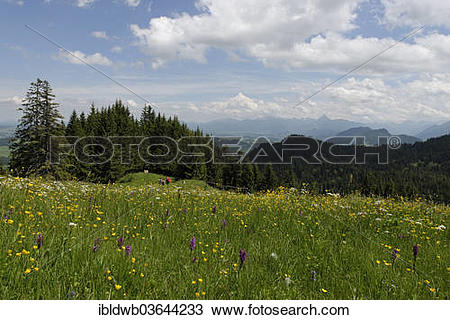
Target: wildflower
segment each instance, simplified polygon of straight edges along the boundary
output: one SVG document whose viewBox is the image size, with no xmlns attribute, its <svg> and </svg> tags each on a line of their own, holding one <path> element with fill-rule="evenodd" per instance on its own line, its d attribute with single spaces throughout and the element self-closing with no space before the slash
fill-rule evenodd
<svg viewBox="0 0 450 320">
<path fill-rule="evenodd" d="M 93 247 L 93 251 L 94 253 L 97 252 L 98 248 L 98 245 L 94 245 Z"/>
<path fill-rule="evenodd" d="M 136 259 L 133 257 L 131 260 L 132 263 L 135 263 Z"/>
<path fill-rule="evenodd" d="M 328 291 L 326 289 L 322 288 L 321 290 L 323 293 L 327 293 Z"/>
<path fill-rule="evenodd" d="M 318 280 L 316 278 L 317 273 L 314 269 L 311 273 L 312 275 L 312 280 L 314 281 Z"/>
<path fill-rule="evenodd" d="M 29 268 L 27 268 L 24 273 L 26 274 L 30 274 L 31 273 L 31 269 Z"/>
<path fill-rule="evenodd" d="M 241 268 L 245 262 L 247 258 L 247 252 L 245 250 L 241 249 L 240 248 L 239 255 L 241 264 Z"/>
<path fill-rule="evenodd" d="M 291 283 L 291 278 L 290 277 L 286 277 L 285 279 L 285 283 L 288 287 Z"/>
<path fill-rule="evenodd" d="M 224 230 L 226 227 L 226 221 L 224 218 L 222 221 L 222 229 Z"/>
<path fill-rule="evenodd" d="M 127 245 L 125 249 L 127 255 L 130 255 L 131 253 L 131 246 L 129 245 Z"/>
<path fill-rule="evenodd" d="M 270 257 L 275 260 L 279 259 L 278 258 L 277 254 L 273 252 L 274 253 L 271 253 Z"/>
<path fill-rule="evenodd" d="M 118 247 L 121 248 L 123 247 L 124 243 L 124 238 L 122 237 L 120 237 L 117 242 Z"/>
<path fill-rule="evenodd" d="M 396 249 L 395 248 L 392 252 L 391 256 L 393 264 L 396 261 L 399 256 L 399 251 Z"/>
<path fill-rule="evenodd" d="M 415 244 L 413 247 L 413 252 L 414 260 L 416 260 L 418 255 L 418 244 Z"/>
<path fill-rule="evenodd" d="M 117 284 L 116 283 L 115 288 L 117 291 L 121 289 L 123 287 L 121 285 Z"/>
<path fill-rule="evenodd" d="M 192 260 L 192 263 L 196 263 L 198 260 L 198 259 L 195 255 Z"/>
<path fill-rule="evenodd" d="M 196 298 L 199 298 L 200 297 L 200 293 L 198 292 L 195 293 Z"/>
<path fill-rule="evenodd" d="M 190 250 L 193 251 L 195 250 L 196 246 L 196 240 L 194 236 L 190 241 Z"/>
<path fill-rule="evenodd" d="M 213 206 L 212 211 L 212 212 L 214 215 L 217 211 L 217 207 L 215 206 Z"/>
<path fill-rule="evenodd" d="M 435 290 L 437 289 L 433 288 L 428 289 L 431 291 L 429 292 L 433 292 L 433 293 L 437 291 Z"/>
<path fill-rule="evenodd" d="M 200 283 L 204 282 L 203 281 L 203 279 L 199 278 L 198 281 Z"/>
</svg>

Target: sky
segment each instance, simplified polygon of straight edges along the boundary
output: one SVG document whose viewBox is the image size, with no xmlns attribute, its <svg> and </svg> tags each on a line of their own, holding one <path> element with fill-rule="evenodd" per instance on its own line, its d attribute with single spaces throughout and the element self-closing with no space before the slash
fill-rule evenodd
<svg viewBox="0 0 450 320">
<path fill-rule="evenodd" d="M 444 122 L 450 120 L 450 1 L 433 0 L 189 0 L 0 0 L 0 123 L 13 122 L 20 116 L 18 108 L 31 82 L 39 78 L 48 80 L 52 86 L 63 115 L 67 118 L 74 109 L 80 112 L 89 110 L 92 103 L 99 107 L 111 105 L 117 98 L 123 100 L 135 114 L 139 115 L 144 105 L 150 102 L 155 109 L 168 115 L 176 115 L 185 122 L 202 122 L 224 118 L 249 119 L 272 117 L 293 118 L 317 118 L 323 115 L 368 123 L 416 121 Z M 396 45 L 357 71 L 303 103 L 299 103 L 331 82 L 395 44 Z M 403 43 L 398 41 L 421 26 L 421 30 Z"/>
</svg>

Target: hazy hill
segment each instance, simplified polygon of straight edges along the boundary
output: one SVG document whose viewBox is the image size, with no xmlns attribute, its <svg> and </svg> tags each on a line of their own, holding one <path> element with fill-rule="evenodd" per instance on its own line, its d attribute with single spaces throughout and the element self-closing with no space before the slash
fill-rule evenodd
<svg viewBox="0 0 450 320">
<path fill-rule="evenodd" d="M 436 125 L 424 130 L 417 135 L 420 138 L 424 139 L 424 140 L 435 137 L 439 137 L 445 135 L 450 134 L 450 121 L 440 125 Z"/>
<path fill-rule="evenodd" d="M 342 137 L 365 137 L 365 145 L 377 145 L 380 137 L 389 137 L 394 136 L 386 129 L 373 129 L 369 127 L 356 127 L 339 133 L 337 136 Z M 412 136 L 404 135 L 394 135 L 400 138 L 403 144 L 413 144 L 420 141 L 422 140 Z M 330 142 L 334 142 L 334 140 L 330 140 Z"/>
<path fill-rule="evenodd" d="M 360 123 L 339 119 L 330 119 L 323 115 L 320 119 L 316 119 L 307 118 L 297 119 L 268 118 L 249 120 L 242 120 L 228 119 L 218 120 L 202 123 L 192 123 L 188 125 L 192 128 L 196 128 L 198 126 L 206 133 L 225 136 L 233 135 L 238 136 L 253 137 L 264 136 L 280 140 L 291 134 L 299 134 L 307 136 L 311 136 L 320 139 L 325 139 L 347 129 L 361 125 Z"/>
</svg>

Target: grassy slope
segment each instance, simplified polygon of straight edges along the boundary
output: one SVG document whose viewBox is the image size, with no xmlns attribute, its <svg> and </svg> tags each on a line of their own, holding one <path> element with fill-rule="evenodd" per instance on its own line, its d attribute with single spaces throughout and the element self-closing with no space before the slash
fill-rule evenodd
<svg viewBox="0 0 450 320">
<path fill-rule="evenodd" d="M 196 299 L 262 299 L 442 299 L 449 296 L 450 268 L 449 232 L 439 226 L 448 224 L 449 208 L 419 201 L 411 202 L 353 196 L 344 198 L 293 193 L 286 191 L 255 196 L 230 193 L 211 189 L 200 182 L 177 182 L 169 186 L 159 186 L 159 176 L 140 174 L 124 179 L 128 183 L 108 186 L 74 183 L 62 183 L 0 178 L 0 212 L 11 210 L 9 222 L 0 222 L 0 299 L 124 299 Z M 412 245 L 420 243 L 416 274 L 412 269 Z M 131 245 L 131 255 L 117 247 L 117 238 L 125 236 L 125 245 Z M 44 243 L 40 250 L 33 249 L 37 233 L 43 233 Z M 239 249 L 247 250 L 247 259 L 241 269 L 239 258 Z M 400 250 L 400 258 L 392 264 L 392 251 L 395 247 Z M 191 252 L 189 242 L 194 235 L 197 241 L 195 250 Z M 95 239 L 101 239 L 97 252 L 92 251 Z M 212 206 L 217 206 L 217 213 L 212 212 Z M 226 228 L 221 227 L 225 218 Z"/>
</svg>

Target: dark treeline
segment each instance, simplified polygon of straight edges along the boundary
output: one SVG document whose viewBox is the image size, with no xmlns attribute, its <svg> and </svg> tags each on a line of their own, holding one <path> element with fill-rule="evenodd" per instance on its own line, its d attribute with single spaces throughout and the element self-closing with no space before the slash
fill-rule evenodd
<svg viewBox="0 0 450 320">
<path fill-rule="evenodd" d="M 323 157 L 317 156 L 322 164 L 309 164 L 302 159 L 293 159 L 292 165 L 274 165 L 273 168 L 279 178 L 286 174 L 286 166 L 295 174 L 291 180 L 301 184 L 308 184 L 308 189 L 319 193 L 328 192 L 347 194 L 357 191 L 365 195 L 396 196 L 402 196 L 410 198 L 420 196 L 441 202 L 450 202 L 450 135 L 438 138 L 434 138 L 424 142 L 415 143 L 414 145 L 406 144 L 395 150 L 389 149 L 387 164 L 380 164 L 377 154 L 383 154 L 386 150 L 387 146 L 334 146 L 333 153 L 340 155 L 356 154 L 361 155 L 367 154 L 365 164 L 357 164 L 353 161 L 347 164 L 339 164 L 338 160 L 334 164 L 323 161 Z M 282 142 L 271 145 L 263 144 L 253 150 L 250 154 L 250 158 L 255 159 L 253 156 L 264 149 L 268 155 L 265 161 L 274 163 L 279 159 L 269 151 L 273 149 L 282 154 Z M 331 159 L 327 155 L 325 159 Z"/>
<path fill-rule="evenodd" d="M 147 171 L 181 179 L 196 179 L 203 180 L 214 186 L 250 191 L 271 190 L 280 186 L 297 188 L 307 185 L 309 191 L 347 194 L 357 191 L 367 195 L 396 196 L 422 196 L 445 202 L 450 202 L 450 135 L 413 145 L 404 145 L 399 149 L 390 151 L 389 164 L 379 164 L 377 157 L 369 157 L 364 165 L 350 164 L 333 164 L 323 161 L 319 164 L 309 164 L 303 159 L 294 159 L 291 164 L 272 164 L 278 161 L 273 149 L 282 154 L 283 143 L 271 145 L 261 144 L 250 151 L 243 164 L 227 164 L 226 158 L 218 156 L 227 150 L 214 144 L 215 163 L 206 161 L 211 158 L 210 150 L 198 146 L 193 148 L 188 145 L 204 144 L 205 135 L 198 129 L 193 131 L 175 117 L 167 117 L 146 106 L 139 117 L 134 117 L 128 108 L 119 100 L 110 106 L 99 109 L 93 106 L 88 114 L 74 112 L 65 126 L 49 83 L 38 79 L 30 88 L 22 108 L 23 116 L 16 130 L 11 147 L 10 169 L 19 176 L 48 175 L 58 179 L 76 179 L 84 181 L 103 183 L 115 182 L 130 173 Z M 80 137 L 122 137 L 121 146 L 115 144 L 112 158 L 102 163 L 90 164 L 75 157 L 74 152 L 63 157 L 58 165 L 49 160 L 57 154 L 64 153 L 58 148 L 49 148 L 49 136 L 61 136 L 61 144 L 72 144 Z M 190 157 L 180 152 L 174 161 L 157 164 L 150 158 L 142 158 L 142 153 L 134 145 L 136 141 L 128 137 L 169 137 L 176 140 L 186 136 L 180 146 L 182 150 L 188 150 Z M 363 153 L 381 152 L 382 147 L 369 147 L 359 146 L 358 150 Z M 354 147 L 342 146 L 333 151 L 338 154 L 351 154 Z M 154 155 L 164 155 L 167 150 L 161 146 L 153 146 L 150 153 Z M 255 160 L 263 149 L 265 164 L 253 165 L 249 160 Z M 102 148 L 87 145 L 88 154 L 102 154 Z M 204 156 L 191 156 L 194 152 Z M 98 142 L 98 138 L 93 139 L 93 143 Z"/>
<path fill-rule="evenodd" d="M 277 178 L 271 166 L 260 167 L 249 164 L 236 165 L 232 164 L 226 164 L 226 158 L 215 158 L 223 163 L 219 164 L 211 162 L 213 143 L 209 144 L 210 150 L 199 147 L 190 147 L 186 144 L 205 144 L 205 136 L 199 129 L 195 130 L 189 129 L 186 124 L 182 123 L 175 117 L 167 117 L 154 111 L 149 105 L 145 107 L 140 117 L 136 119 L 119 99 L 112 105 L 106 108 L 97 109 L 93 106 L 87 115 L 83 113 L 79 115 L 74 111 L 66 127 L 66 139 L 75 141 L 77 137 L 138 137 L 137 142 L 141 142 L 144 137 L 168 137 L 180 142 L 179 146 L 181 150 L 174 162 L 154 164 L 151 158 L 143 157 L 145 150 L 138 150 L 138 146 L 128 146 L 136 141 L 132 140 L 125 141 L 122 150 L 118 150 L 117 145 L 112 159 L 103 164 L 85 164 L 74 157 L 65 158 L 66 169 L 69 174 L 77 179 L 101 183 L 114 182 L 129 173 L 147 171 L 183 179 L 198 179 L 220 187 L 232 187 L 250 191 L 271 189 L 285 183 Z M 168 151 L 164 148 L 152 147 L 150 151 L 152 155 L 164 154 Z M 123 150 L 130 150 L 130 158 L 123 162 L 124 154 Z M 225 150 L 216 146 L 215 155 L 219 154 Z M 192 156 L 196 153 L 203 153 L 203 156 Z M 93 155 L 98 151 L 92 150 Z M 185 140 L 179 140 L 182 136 Z"/>
</svg>

